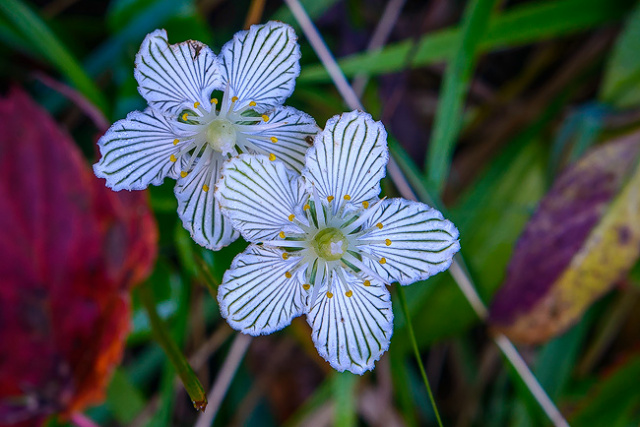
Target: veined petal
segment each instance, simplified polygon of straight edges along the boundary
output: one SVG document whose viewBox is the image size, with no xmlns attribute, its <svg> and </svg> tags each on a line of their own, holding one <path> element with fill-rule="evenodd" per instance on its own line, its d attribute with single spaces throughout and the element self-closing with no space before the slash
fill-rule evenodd
<svg viewBox="0 0 640 427">
<path fill-rule="evenodd" d="M 287 167 L 297 172 L 301 171 L 304 166 L 305 155 L 319 129 L 312 117 L 291 107 L 277 107 L 270 118 L 268 123 L 264 123 L 253 127 L 258 130 L 263 126 L 266 130 L 243 135 L 255 146 L 257 152 L 268 156 L 272 154 L 279 160 L 285 163 Z M 272 125 L 283 124 L 273 129 Z"/>
<path fill-rule="evenodd" d="M 178 162 L 172 162 L 171 155 L 176 153 L 180 150 L 173 144 L 175 140 L 184 136 L 176 129 L 165 115 L 148 107 L 144 112 L 134 111 L 128 114 L 126 118 L 115 122 L 106 133 L 98 142 L 101 154 L 101 160 L 93 166 L 96 176 L 107 179 L 106 185 L 116 191 L 124 189 L 131 190 L 138 190 L 146 188 L 149 184 L 156 185 L 161 184 L 166 176 L 177 177 Z"/>
<path fill-rule="evenodd" d="M 235 95 L 243 102 L 253 101 L 257 103 L 256 109 L 261 112 L 283 103 L 292 93 L 295 85 L 295 80 L 300 72 L 300 51 L 294 29 L 285 23 L 272 21 L 264 25 L 253 25 L 249 30 L 236 33 L 231 41 L 225 44 L 221 51 L 222 65 L 225 83 L 229 85 L 230 95 Z"/>
<path fill-rule="evenodd" d="M 206 158 L 201 159 L 205 164 L 191 173 L 178 179 L 175 189 L 176 197 L 178 201 L 178 213 L 183 223 L 184 228 L 190 232 L 193 239 L 199 244 L 211 250 L 218 250 L 236 240 L 240 234 L 235 232 L 230 221 L 224 217 L 214 197 L 214 191 L 216 183 L 219 179 L 221 166 L 224 160 L 219 153 L 208 153 Z"/>
<path fill-rule="evenodd" d="M 174 45 L 169 44 L 166 31 L 163 29 L 147 34 L 136 57 L 134 74 L 139 86 L 139 92 L 148 101 L 149 105 L 176 117 L 184 108 L 193 108 L 196 101 L 205 106 L 210 105 L 210 98 L 213 90 L 222 88 L 219 61 L 209 47 L 197 41 L 190 40 Z"/>
<path fill-rule="evenodd" d="M 246 251 L 236 256 L 230 268 L 225 274 L 218 290 L 218 300 L 222 315 L 233 328 L 251 335 L 269 334 L 288 325 L 292 319 L 306 312 L 307 291 L 303 289 L 302 270 L 294 272 L 293 268 L 298 261 L 296 257 L 284 259 L 280 250 L 250 244 Z"/>
<path fill-rule="evenodd" d="M 376 197 L 380 191 L 380 181 L 385 175 L 385 169 L 388 159 L 388 152 L 386 140 L 386 132 L 382 124 L 373 120 L 369 114 L 356 111 L 332 117 L 327 123 L 323 132 L 317 135 L 313 146 L 306 154 L 306 167 L 302 173 L 306 180 L 308 191 L 312 192 L 314 186 L 322 198 L 335 198 L 338 205 L 346 200 L 358 204 Z"/>
<path fill-rule="evenodd" d="M 332 275 L 333 282 L 328 294 L 325 283 L 315 302 L 311 303 L 311 307 L 308 316 L 308 322 L 312 328 L 312 338 L 319 354 L 329 362 L 333 368 L 341 372 L 347 370 L 355 374 L 361 374 L 374 368 L 374 364 L 388 348 L 393 329 L 393 315 L 389 292 L 384 285 L 373 281 L 366 287 L 361 280 L 344 270 L 342 275 Z M 349 283 L 341 283 L 340 276 L 344 277 Z"/>
<path fill-rule="evenodd" d="M 305 200 L 304 184 L 298 175 L 286 168 L 282 162 L 270 161 L 266 156 L 243 154 L 224 163 L 221 179 L 216 190 L 216 197 L 224 212 L 231 220 L 235 228 L 240 231 L 246 240 L 253 242 L 276 239 L 281 232 L 301 232 L 297 225 L 289 219 L 292 214 L 298 215 Z"/>
<path fill-rule="evenodd" d="M 366 235 L 361 237 L 362 242 L 371 242 L 360 249 L 369 253 L 378 261 L 373 261 L 365 258 L 380 276 L 404 285 L 425 279 L 448 268 L 452 262 L 452 258 L 460 248 L 458 239 L 459 235 L 457 228 L 438 211 L 422 203 L 400 199 L 390 199 L 382 202 L 377 211 L 365 224 L 364 228 L 371 229 Z"/>
</svg>

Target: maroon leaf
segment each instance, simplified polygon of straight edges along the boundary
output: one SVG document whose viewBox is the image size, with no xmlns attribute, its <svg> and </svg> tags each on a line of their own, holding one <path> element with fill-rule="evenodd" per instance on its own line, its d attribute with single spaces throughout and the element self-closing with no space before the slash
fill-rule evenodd
<svg viewBox="0 0 640 427">
<path fill-rule="evenodd" d="M 8 98 L 0 100 L 0 209 L 0 375 L 0 424 L 22 421 L 22 425 L 36 425 L 51 413 L 70 414 L 100 400 L 111 371 L 121 356 L 129 322 L 129 287 L 148 275 L 155 259 L 157 235 L 156 225 L 143 192 L 117 194 L 110 191 L 96 178 L 70 138 L 60 130 L 52 119 L 21 91 L 13 90 Z"/>
</svg>

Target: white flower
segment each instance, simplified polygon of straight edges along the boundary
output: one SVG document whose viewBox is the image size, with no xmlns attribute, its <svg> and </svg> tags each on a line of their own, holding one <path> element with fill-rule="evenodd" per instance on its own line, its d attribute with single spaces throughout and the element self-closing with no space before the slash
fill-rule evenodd
<svg viewBox="0 0 640 427">
<path fill-rule="evenodd" d="M 137 190 L 162 183 L 166 176 L 176 179 L 175 193 L 178 200 L 178 214 L 196 242 L 210 249 L 217 250 L 235 240 L 238 235 L 221 213 L 214 199 L 213 190 L 223 161 L 240 153 L 259 153 L 284 162 L 286 166 L 298 171 L 303 167 L 305 153 L 318 129 L 310 115 L 281 105 L 292 92 L 299 72 L 299 49 L 293 29 L 284 23 L 270 22 L 236 34 L 217 57 L 206 45 L 194 40 L 173 45 L 168 44 L 166 30 L 157 30 L 146 37 L 136 58 L 135 76 L 139 85 L 139 92 L 150 105 L 145 111 L 135 111 L 113 125 L 98 142 L 102 156 L 94 168 L 96 175 L 107 179 L 107 185 L 115 190 Z M 215 90 L 224 91 L 221 99 L 211 97 Z"/>
<path fill-rule="evenodd" d="M 296 316 L 306 314 L 313 331 L 312 338 L 319 352 L 335 369 L 360 374 L 373 368 L 374 363 L 387 350 L 392 332 L 393 317 L 389 292 L 385 286 L 395 281 L 407 285 L 447 269 L 459 248 L 457 228 L 437 211 L 423 204 L 402 199 L 377 199 L 388 158 L 385 128 L 367 114 L 355 111 L 331 118 L 307 154 L 302 176 L 287 169 L 282 163 L 269 161 L 265 156 L 242 155 L 225 163 L 216 192 L 216 198 L 233 224 L 252 245 L 236 257 L 223 279 L 218 296 L 222 314 L 232 327 L 250 335 L 267 334 L 283 328 Z"/>
</svg>

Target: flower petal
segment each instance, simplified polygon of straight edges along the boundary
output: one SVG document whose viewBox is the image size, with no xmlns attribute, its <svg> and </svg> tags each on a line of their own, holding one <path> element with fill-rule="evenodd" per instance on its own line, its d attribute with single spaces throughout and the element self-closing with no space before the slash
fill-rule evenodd
<svg viewBox="0 0 640 427">
<path fill-rule="evenodd" d="M 382 124 L 373 120 L 369 114 L 356 111 L 332 117 L 327 123 L 323 132 L 318 134 L 312 147 L 308 152 L 306 158 L 306 167 L 301 174 L 305 177 L 309 193 L 315 187 L 322 198 L 331 197 L 337 199 L 337 205 L 348 199 L 355 204 L 370 200 L 380 194 L 380 181 L 385 175 L 385 169 L 388 159 L 388 152 L 386 140 L 386 132 Z"/>
<path fill-rule="evenodd" d="M 279 22 L 270 22 L 264 25 L 253 25 L 249 30 L 236 33 L 233 39 L 224 45 L 221 51 L 222 65 L 225 83 L 229 85 L 230 95 L 236 96 L 242 101 L 253 101 L 257 103 L 256 110 L 263 111 L 282 104 L 292 94 L 295 84 L 295 80 L 300 72 L 300 50 L 294 30 L 289 25 Z"/>
<path fill-rule="evenodd" d="M 292 214 L 303 216 L 299 213 L 306 197 L 303 183 L 299 176 L 285 167 L 284 163 L 276 161 L 271 161 L 265 156 L 243 154 L 224 163 L 222 174 L 223 178 L 217 183 L 216 197 L 224 212 L 231 220 L 234 226 L 243 236 L 247 240 L 253 242 L 276 239 L 280 232 L 302 232 L 289 218 Z"/>
<path fill-rule="evenodd" d="M 214 197 L 215 185 L 219 178 L 221 165 L 224 160 L 220 154 L 206 151 L 201 162 L 206 162 L 204 166 L 184 177 L 180 177 L 175 188 L 175 192 L 178 202 L 178 213 L 183 223 L 184 228 L 189 231 L 194 241 L 210 250 L 218 250 L 236 240 L 239 234 L 233 230 L 231 222 L 223 216 L 219 206 Z"/>
<path fill-rule="evenodd" d="M 281 250 L 252 245 L 234 259 L 231 267 L 225 274 L 218 290 L 218 300 L 222 315 L 233 328 L 251 335 L 269 334 L 288 325 L 292 319 L 306 312 L 307 292 L 303 289 L 302 270 L 290 274 L 298 260 L 295 256 L 284 261 Z"/>
<path fill-rule="evenodd" d="M 106 133 L 98 142 L 101 154 L 101 160 L 93 166 L 96 176 L 107 179 L 106 185 L 116 191 L 124 189 L 133 190 L 145 189 L 149 184 L 156 185 L 161 184 L 166 176 L 177 177 L 178 164 L 171 161 L 171 155 L 178 152 L 178 148 L 173 143 L 175 139 L 186 136 L 179 134 L 179 130 L 173 127 L 168 118 L 158 111 L 148 108 L 144 112 L 134 111 L 128 114 L 126 118 L 114 123 Z"/>
<path fill-rule="evenodd" d="M 197 41 L 190 40 L 174 45 L 169 45 L 166 31 L 163 29 L 147 34 L 136 57 L 134 74 L 139 86 L 139 92 L 148 102 L 150 106 L 176 117 L 184 108 L 193 108 L 195 101 L 206 106 L 210 105 L 211 94 L 213 90 L 222 88 L 219 61 L 209 47 Z"/>
<path fill-rule="evenodd" d="M 373 261 L 365 258 L 379 275 L 404 285 L 425 279 L 450 267 L 453 255 L 461 249 L 458 240 L 459 234 L 457 228 L 438 211 L 422 203 L 400 199 L 390 199 L 382 202 L 374 215 L 364 224 L 363 229 L 370 228 L 370 231 L 360 239 L 371 243 L 360 248 L 371 254 L 378 261 Z M 384 258 L 383 263 L 378 262 Z"/>
<path fill-rule="evenodd" d="M 341 372 L 347 370 L 355 374 L 361 374 L 374 368 L 374 364 L 388 348 L 393 329 L 393 315 L 389 292 L 384 285 L 373 281 L 366 287 L 361 280 L 344 270 L 342 275 L 333 275 L 333 282 L 328 294 L 325 283 L 316 301 L 312 303 L 308 316 L 308 322 L 312 328 L 312 338 L 319 353 L 335 369 Z M 345 278 L 349 283 L 343 285 L 340 276 Z"/>
<path fill-rule="evenodd" d="M 300 172 L 304 166 L 305 155 L 319 129 L 312 117 L 291 107 L 277 107 L 271 116 L 268 122 L 252 127 L 261 131 L 243 135 L 252 144 L 258 153 L 268 155 L 273 154 L 279 160 L 285 163 L 288 168 Z M 272 125 L 283 124 L 279 127 L 272 129 Z M 259 130 L 262 126 L 267 130 Z"/>
</svg>

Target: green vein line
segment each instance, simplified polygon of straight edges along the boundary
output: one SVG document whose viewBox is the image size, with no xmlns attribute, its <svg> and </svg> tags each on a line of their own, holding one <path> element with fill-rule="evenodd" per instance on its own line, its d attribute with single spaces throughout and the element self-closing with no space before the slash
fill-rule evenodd
<svg viewBox="0 0 640 427">
<path fill-rule="evenodd" d="M 411 321 L 410 314 L 405 295 L 404 290 L 401 285 L 397 285 L 397 291 L 403 313 L 405 317 L 407 328 L 414 352 L 415 357 L 424 383 L 433 409 L 438 423 L 439 427 L 443 427 L 443 426 L 437 406 L 421 359 L 415 335 Z"/>
<path fill-rule="evenodd" d="M 475 67 L 480 41 L 486 31 L 491 14 L 496 0 L 471 0 L 465 10 L 462 20 L 461 36 L 452 59 L 447 66 L 434 123 L 432 137 L 429 143 L 428 154 L 425 162 L 427 186 L 440 194 L 448 175 L 454 146 L 462 126 L 462 119 L 463 107 L 472 74 Z"/>
</svg>

